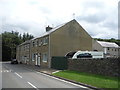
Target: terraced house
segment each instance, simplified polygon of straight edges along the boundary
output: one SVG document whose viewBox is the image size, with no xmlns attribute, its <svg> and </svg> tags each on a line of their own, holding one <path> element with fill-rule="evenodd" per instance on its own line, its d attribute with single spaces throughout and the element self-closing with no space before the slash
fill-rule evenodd
<svg viewBox="0 0 120 90">
<path fill-rule="evenodd" d="M 20 44 L 17 48 L 17 52 L 16 57 L 18 61 L 19 59 L 19 62 L 28 63 L 29 63 L 30 57 L 30 41 L 25 41 L 24 43 Z"/>
<path fill-rule="evenodd" d="M 33 65 L 37 65 L 43 67 L 51 67 L 51 58 L 54 56 L 65 56 L 65 54 L 71 51 L 82 50 L 92 50 L 92 38 L 82 27 L 75 19 L 68 22 L 58 26 L 54 28 L 49 27 L 46 27 L 46 32 L 42 35 L 31 40 L 27 41 L 23 43 L 17 47 L 17 56 L 16 58 L 21 62 Z"/>
</svg>

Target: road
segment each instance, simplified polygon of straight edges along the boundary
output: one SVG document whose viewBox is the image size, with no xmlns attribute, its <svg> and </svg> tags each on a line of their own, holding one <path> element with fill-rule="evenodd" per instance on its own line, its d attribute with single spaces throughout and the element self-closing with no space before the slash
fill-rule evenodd
<svg viewBox="0 0 120 90">
<path fill-rule="evenodd" d="M 16 64 L 10 64 L 10 62 L 6 62 L 2 63 L 2 69 L 0 69 L 0 75 L 2 72 L 2 88 L 33 88 L 39 90 L 39 88 L 79 88 L 79 90 L 82 90 L 87 89 L 89 88 L 79 85 L 75 84 L 62 80 L 58 79 L 48 75 L 32 70 L 23 66 L 24 65 Z M 0 66 L 1 68 L 1 63 Z"/>
</svg>

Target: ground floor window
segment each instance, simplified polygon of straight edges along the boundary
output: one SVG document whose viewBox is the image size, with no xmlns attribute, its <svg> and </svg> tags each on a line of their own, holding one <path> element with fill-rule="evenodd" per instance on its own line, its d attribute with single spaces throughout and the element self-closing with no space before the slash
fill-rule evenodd
<svg viewBox="0 0 120 90">
<path fill-rule="evenodd" d="M 35 54 L 32 53 L 32 61 L 35 61 Z"/>
<path fill-rule="evenodd" d="M 43 55 L 43 62 L 47 62 L 48 56 L 47 52 L 46 54 L 45 52 Z"/>
</svg>

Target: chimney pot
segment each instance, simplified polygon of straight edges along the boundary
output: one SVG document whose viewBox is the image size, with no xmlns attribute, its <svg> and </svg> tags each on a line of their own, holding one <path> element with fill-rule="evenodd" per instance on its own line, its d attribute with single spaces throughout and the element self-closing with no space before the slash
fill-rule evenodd
<svg viewBox="0 0 120 90">
<path fill-rule="evenodd" d="M 46 28 L 46 32 L 51 31 L 49 30 L 54 29 L 48 25 Z"/>
</svg>

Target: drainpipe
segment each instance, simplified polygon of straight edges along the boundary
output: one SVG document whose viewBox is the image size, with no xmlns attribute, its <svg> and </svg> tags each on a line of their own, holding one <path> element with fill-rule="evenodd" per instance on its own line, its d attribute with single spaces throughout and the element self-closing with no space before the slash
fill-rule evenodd
<svg viewBox="0 0 120 90">
<path fill-rule="evenodd" d="M 31 50 L 30 45 L 32 43 L 29 43 L 29 50 L 28 48 L 29 52 L 29 64 L 31 64 L 31 53 L 30 48 Z"/>
<path fill-rule="evenodd" d="M 49 35 L 49 45 L 48 49 L 49 47 L 48 54 L 49 52 L 48 56 L 49 54 L 48 61 L 49 66 L 47 67 L 51 68 L 51 60 L 50 49 L 50 33 Z"/>
</svg>

